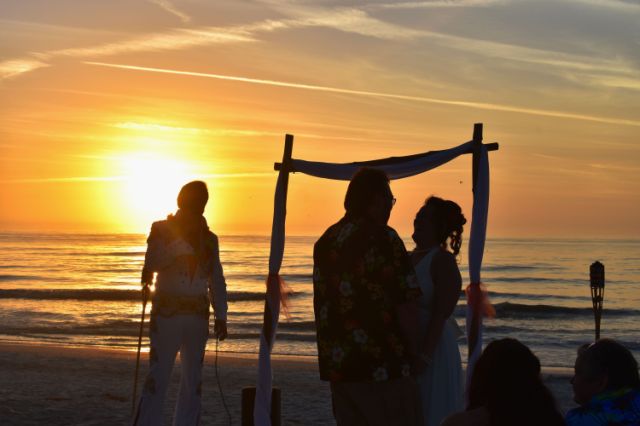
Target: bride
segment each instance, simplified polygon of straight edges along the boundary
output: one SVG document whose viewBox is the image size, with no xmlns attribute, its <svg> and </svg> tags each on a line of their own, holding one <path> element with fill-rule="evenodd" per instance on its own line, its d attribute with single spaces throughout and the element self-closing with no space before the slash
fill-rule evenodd
<svg viewBox="0 0 640 426">
<path fill-rule="evenodd" d="M 466 222 L 459 206 L 454 202 L 431 196 L 419 210 L 414 221 L 414 231 L 412 237 L 417 246 L 411 255 L 420 287 L 423 293 L 418 302 L 420 309 L 419 319 L 420 341 L 419 355 L 416 368 L 425 426 L 437 426 L 448 415 L 463 409 L 463 389 L 461 361 L 457 340 L 461 333 L 452 314 L 460 296 L 462 281 L 456 258 L 460 250 L 463 226 Z"/>
</svg>

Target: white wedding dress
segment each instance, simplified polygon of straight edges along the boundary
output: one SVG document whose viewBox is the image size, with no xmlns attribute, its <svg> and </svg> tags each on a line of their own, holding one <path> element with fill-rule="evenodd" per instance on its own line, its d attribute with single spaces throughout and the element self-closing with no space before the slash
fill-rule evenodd
<svg viewBox="0 0 640 426">
<path fill-rule="evenodd" d="M 463 410 L 463 379 L 460 354 L 457 341 L 458 337 L 462 334 L 454 318 L 450 317 L 445 323 L 443 331 L 432 357 L 432 363 L 416 378 L 419 386 L 425 426 L 439 426 L 444 419 L 451 414 Z M 431 250 L 415 265 L 415 269 L 419 285 L 423 293 L 419 300 L 419 323 L 422 336 L 426 333 L 427 325 L 433 312 L 434 296 L 434 287 L 431 276 L 431 263 L 439 247 Z"/>
</svg>

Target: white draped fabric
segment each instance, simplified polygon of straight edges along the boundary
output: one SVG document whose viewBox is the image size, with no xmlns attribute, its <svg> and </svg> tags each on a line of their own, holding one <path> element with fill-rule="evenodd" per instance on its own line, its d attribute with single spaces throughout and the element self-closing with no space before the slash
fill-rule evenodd
<svg viewBox="0 0 640 426">
<path fill-rule="evenodd" d="M 431 155 L 420 158 L 412 158 L 404 160 L 400 157 L 392 159 L 394 163 L 377 166 L 371 166 L 382 170 L 386 172 L 390 179 L 401 179 L 419 174 L 435 168 L 452 160 L 462 154 L 468 152 L 472 147 L 472 142 L 468 142 L 451 149 L 437 152 Z M 350 180 L 357 170 L 367 164 L 362 162 L 347 163 L 343 164 L 315 162 L 300 160 L 293 160 L 293 170 L 313 176 L 323 178 L 335 180 Z"/>
<path fill-rule="evenodd" d="M 356 171 L 363 166 L 378 168 L 386 172 L 390 179 L 400 179 L 416 175 L 438 167 L 472 150 L 474 142 L 468 142 L 456 147 L 423 156 L 400 157 L 389 159 L 378 165 L 372 165 L 367 162 L 359 162 L 342 164 L 291 160 L 291 170 L 322 178 L 337 180 L 350 180 Z M 280 294 L 279 286 L 268 284 L 265 308 L 265 323 L 261 336 L 257 389 L 254 410 L 254 423 L 259 426 L 267 426 L 271 424 L 270 416 L 272 376 L 270 358 L 278 322 Z M 485 240 L 489 190 L 487 149 L 483 145 L 475 192 L 472 219 L 472 227 L 469 248 L 469 266 L 471 282 L 478 282 L 480 278 L 480 271 Z M 283 259 L 285 234 L 287 172 L 281 169 L 276 188 L 269 268 L 270 277 L 275 277 L 279 272 Z M 469 352 L 474 354 L 482 345 L 481 338 L 475 348 L 469 348 Z"/>
<path fill-rule="evenodd" d="M 281 169 L 278 178 L 274 200 L 274 211 L 269 262 L 269 277 L 267 281 L 267 291 L 265 304 L 264 323 L 260 338 L 260 353 L 258 363 L 258 379 L 254 404 L 254 425 L 259 426 L 270 426 L 271 422 L 270 416 L 272 384 L 271 361 L 270 356 L 274 341 L 279 319 L 280 307 L 280 292 L 279 279 L 274 279 L 279 273 L 283 259 L 285 242 L 286 194 L 288 175 L 287 171 Z"/>
<path fill-rule="evenodd" d="M 478 164 L 476 185 L 474 193 L 471 228 L 468 252 L 469 274 L 471 283 L 481 283 L 481 267 L 483 258 L 486 234 L 489 200 L 489 165 L 487 148 L 482 146 Z M 467 384 L 469 383 L 474 366 L 482 351 L 482 313 L 476 311 L 479 306 L 471 306 L 467 297 L 468 307 L 466 314 L 466 325 L 467 337 L 475 333 L 477 334 L 476 346 L 468 348 Z M 476 322 L 474 325 L 472 319 L 475 315 Z M 473 343 L 468 341 L 469 345 Z"/>
</svg>

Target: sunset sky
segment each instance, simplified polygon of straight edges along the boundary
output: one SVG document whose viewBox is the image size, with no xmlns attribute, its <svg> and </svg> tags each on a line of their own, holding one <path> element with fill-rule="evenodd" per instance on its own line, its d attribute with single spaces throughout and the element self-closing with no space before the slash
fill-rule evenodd
<svg viewBox="0 0 640 426">
<path fill-rule="evenodd" d="M 491 181 L 489 237 L 640 238 L 640 2 L 616 0 L 435 0 L 431 1 L 157 0 L 0 0 L 0 231 L 146 232 L 151 223 L 174 210 L 178 188 L 192 178 L 206 180 L 212 196 L 206 214 L 213 230 L 221 234 L 269 234 L 276 177 L 272 163 L 281 160 L 285 133 L 295 134 L 294 158 L 334 162 L 351 162 L 453 147 L 470 139 L 475 121 L 484 123 L 485 142 L 499 141 L 501 150 L 490 153 Z M 435 194 L 458 201 L 469 218 L 471 211 L 471 156 L 464 156 L 437 170 L 391 184 L 398 201 L 390 223 L 407 237 L 416 211 L 428 195 Z M 340 217 L 346 183 L 326 181 L 297 174 L 290 179 L 287 231 L 291 234 L 317 234 Z"/>
</svg>

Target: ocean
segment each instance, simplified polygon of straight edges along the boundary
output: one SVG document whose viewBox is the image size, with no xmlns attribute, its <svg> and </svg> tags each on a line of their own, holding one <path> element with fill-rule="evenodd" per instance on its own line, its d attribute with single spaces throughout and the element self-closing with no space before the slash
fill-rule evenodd
<svg viewBox="0 0 640 426">
<path fill-rule="evenodd" d="M 2 233 L 0 237 L 0 340 L 8 342 L 24 342 L 136 349 L 141 309 L 139 278 L 146 246 L 144 234 L 40 234 Z M 631 349 L 640 361 L 640 240 L 491 239 L 487 241 L 482 275 L 497 313 L 496 319 L 485 319 L 485 341 L 505 337 L 514 337 L 531 347 L 545 367 L 571 368 L 579 345 L 594 340 L 594 321 L 589 285 L 589 265 L 597 259 L 606 265 L 606 281 L 601 336 L 617 339 Z M 265 280 L 268 259 L 269 236 L 228 236 L 220 235 L 221 257 L 227 280 L 229 296 L 229 338 L 220 344 L 219 350 L 226 352 L 257 353 L 263 313 Z M 292 291 L 290 319 L 281 318 L 273 353 L 314 357 L 316 353 L 312 297 L 312 249 L 315 238 L 288 236 L 286 243 L 285 256 L 281 273 Z M 464 326 L 465 301 L 462 297 L 454 314 L 460 326 Z M 464 245 L 459 264 L 464 278 L 468 282 L 466 253 Z M 462 355 L 466 359 L 466 340 L 462 336 L 459 341 Z M 213 350 L 216 341 L 210 339 L 207 350 Z M 146 331 L 143 346 L 148 347 L 148 336 Z M 407 239 L 407 249 L 414 246 Z"/>
</svg>

